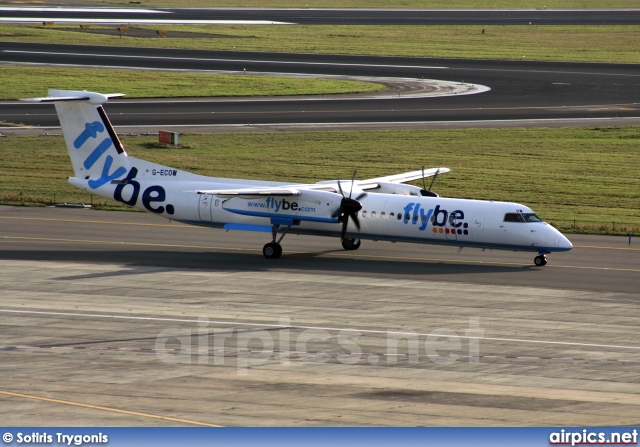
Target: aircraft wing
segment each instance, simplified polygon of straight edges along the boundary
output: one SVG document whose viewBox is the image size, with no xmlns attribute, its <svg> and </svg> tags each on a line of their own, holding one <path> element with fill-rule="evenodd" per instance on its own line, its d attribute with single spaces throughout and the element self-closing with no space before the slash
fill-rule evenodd
<svg viewBox="0 0 640 447">
<path fill-rule="evenodd" d="M 234 190 L 230 189 L 214 190 L 203 190 L 191 191 L 197 194 L 210 194 L 225 198 L 238 197 L 242 198 L 245 197 L 250 198 L 266 196 L 297 196 L 301 194 L 298 189 L 278 187 L 258 187 L 256 188 L 243 188 Z"/>
<path fill-rule="evenodd" d="M 232 189 L 207 190 L 190 191 L 197 194 L 209 194 L 224 198 L 240 197 L 241 198 L 251 198 L 267 196 L 297 196 L 301 195 L 301 190 L 310 190 L 339 193 L 339 189 L 337 186 L 338 180 L 330 180 L 307 185 L 297 184 L 290 187 L 285 186 L 279 187 L 263 187 Z M 418 170 L 399 174 L 362 180 L 355 180 L 354 186 L 361 190 L 368 190 L 378 188 L 381 183 L 403 183 L 452 171 L 448 168 L 441 167 L 422 170 Z M 349 188 L 350 180 L 339 180 L 344 188 Z"/>
<path fill-rule="evenodd" d="M 377 184 L 378 182 L 385 183 L 404 183 L 415 180 L 445 173 L 452 171 L 448 168 L 441 167 L 439 168 L 431 168 L 423 170 L 418 170 L 404 173 L 370 179 L 355 181 L 362 189 L 370 189 L 376 186 L 365 188 L 371 184 Z"/>
</svg>

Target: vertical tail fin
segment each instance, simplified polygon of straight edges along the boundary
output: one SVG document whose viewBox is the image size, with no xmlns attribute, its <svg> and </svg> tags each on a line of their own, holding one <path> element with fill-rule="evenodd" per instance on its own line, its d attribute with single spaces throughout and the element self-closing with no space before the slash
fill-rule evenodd
<svg viewBox="0 0 640 447">
<path fill-rule="evenodd" d="M 105 95 L 98 93 L 78 91 L 56 90 L 49 90 L 49 97 L 24 99 L 28 101 L 41 102 L 54 102 L 76 177 L 86 178 L 90 188 L 95 189 L 124 176 L 130 167 L 127 155 L 102 106 L 111 97 L 125 96 L 121 94 L 111 94 Z"/>
</svg>

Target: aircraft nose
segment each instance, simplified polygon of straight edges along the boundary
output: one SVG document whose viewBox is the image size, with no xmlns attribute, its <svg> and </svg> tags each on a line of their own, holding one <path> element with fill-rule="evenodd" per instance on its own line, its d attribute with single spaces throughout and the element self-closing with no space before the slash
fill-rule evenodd
<svg viewBox="0 0 640 447">
<path fill-rule="evenodd" d="M 561 234 L 558 240 L 558 247 L 563 250 L 571 250 L 573 247 L 572 243 L 563 235 Z"/>
<path fill-rule="evenodd" d="M 549 226 L 545 236 L 546 241 L 552 246 L 557 247 L 557 251 L 567 251 L 572 249 L 572 243 L 559 231 L 553 227 Z"/>
</svg>

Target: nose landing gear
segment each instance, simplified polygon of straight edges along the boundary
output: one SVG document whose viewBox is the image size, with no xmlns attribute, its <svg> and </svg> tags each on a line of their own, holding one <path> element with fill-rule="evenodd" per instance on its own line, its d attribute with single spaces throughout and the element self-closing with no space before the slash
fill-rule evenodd
<svg viewBox="0 0 640 447">
<path fill-rule="evenodd" d="M 547 260 L 546 255 L 545 253 L 540 253 L 539 255 L 534 258 L 534 264 L 537 266 L 543 266 L 547 264 Z"/>
</svg>

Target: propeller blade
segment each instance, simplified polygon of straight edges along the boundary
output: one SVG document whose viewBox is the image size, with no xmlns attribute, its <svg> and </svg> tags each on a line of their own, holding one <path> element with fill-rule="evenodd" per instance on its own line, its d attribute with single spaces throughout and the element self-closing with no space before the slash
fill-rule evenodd
<svg viewBox="0 0 640 447">
<path fill-rule="evenodd" d="M 339 217 L 339 221 L 342 221 L 341 239 L 344 239 L 346 234 L 349 221 L 349 218 L 353 219 L 354 226 L 360 231 L 360 223 L 357 214 L 362 208 L 362 204 L 358 201 L 367 196 L 367 192 L 361 192 L 354 200 L 352 197 L 355 183 L 355 179 L 357 175 L 357 167 L 353 173 L 351 183 L 351 185 L 348 198 L 345 194 L 340 181 L 338 181 L 338 188 L 343 198 L 339 207 L 331 214 L 332 218 Z"/>
<path fill-rule="evenodd" d="M 354 171 L 352 178 L 351 186 L 350 191 L 349 198 L 350 200 L 352 195 L 355 179 L 357 172 L 357 167 Z"/>
<path fill-rule="evenodd" d="M 431 189 L 435 180 L 437 177 L 439 173 L 439 168 L 438 168 L 434 176 L 433 177 L 433 178 L 428 191 L 431 191 Z"/>
<path fill-rule="evenodd" d="M 368 193 L 364 192 L 362 193 L 355 198 L 356 201 L 359 201 L 367 196 L 367 194 Z"/>
<path fill-rule="evenodd" d="M 341 186 L 341 182 L 339 181 L 337 182 L 339 190 L 343 198 L 345 198 L 345 195 Z"/>
</svg>

